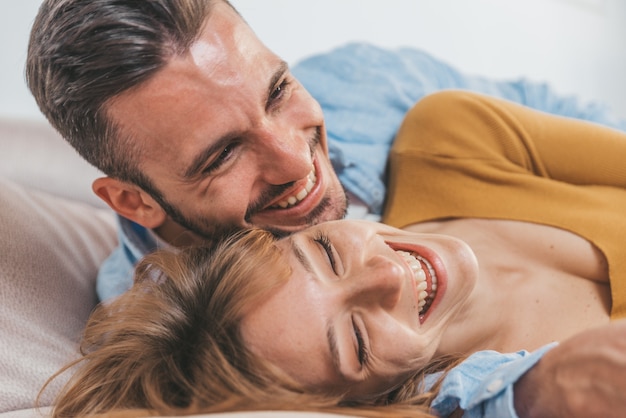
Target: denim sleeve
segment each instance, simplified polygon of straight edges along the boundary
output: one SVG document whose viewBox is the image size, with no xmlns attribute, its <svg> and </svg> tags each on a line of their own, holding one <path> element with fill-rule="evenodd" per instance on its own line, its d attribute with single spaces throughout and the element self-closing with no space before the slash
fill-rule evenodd
<svg viewBox="0 0 626 418">
<path fill-rule="evenodd" d="M 556 95 L 546 83 L 535 83 L 525 79 L 502 81 L 464 74 L 442 61 L 420 50 L 408 48 L 394 50 L 380 48 L 366 43 L 352 43 L 323 54 L 310 57 L 296 64 L 292 72 L 320 104 L 324 113 L 328 134 L 331 159 L 343 185 L 367 204 L 371 213 L 381 214 L 386 191 L 385 184 L 385 169 L 388 155 L 392 141 L 407 111 L 423 96 L 444 89 L 466 89 L 506 99 L 551 113 L 588 120 L 626 130 L 626 121 L 613 118 L 606 107 L 595 104 L 581 105 L 575 97 L 567 97 Z"/>
<path fill-rule="evenodd" d="M 440 390 L 432 405 L 433 409 L 444 418 L 459 408 L 464 409 L 464 418 L 518 418 L 514 408 L 513 387 L 517 380 L 537 363 L 545 353 L 557 344 L 553 343 L 545 346 L 531 353 L 526 351 L 504 354 L 493 351 L 481 351 L 474 354 L 469 357 L 459 365 L 447 373 Z M 433 383 L 439 375 L 428 376 L 426 382 L 427 386 Z"/>
<path fill-rule="evenodd" d="M 128 290 L 132 286 L 134 266 L 142 257 L 158 248 L 159 244 L 154 233 L 140 225 L 133 222 L 118 215 L 118 240 L 119 244 L 104 262 L 100 266 L 96 282 L 96 289 L 97 295 L 100 301 L 105 301 L 121 294 Z"/>
</svg>

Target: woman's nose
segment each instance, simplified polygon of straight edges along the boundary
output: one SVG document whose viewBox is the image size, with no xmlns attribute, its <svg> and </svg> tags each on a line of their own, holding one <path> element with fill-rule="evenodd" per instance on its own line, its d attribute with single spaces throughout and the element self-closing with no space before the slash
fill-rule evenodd
<svg viewBox="0 0 626 418">
<path fill-rule="evenodd" d="M 377 305 L 389 310 L 395 307 L 399 300 L 403 286 L 405 272 L 399 263 L 383 255 L 375 255 L 365 262 L 363 269 L 352 280 L 350 285 L 353 299 L 355 303 L 364 304 Z"/>
</svg>

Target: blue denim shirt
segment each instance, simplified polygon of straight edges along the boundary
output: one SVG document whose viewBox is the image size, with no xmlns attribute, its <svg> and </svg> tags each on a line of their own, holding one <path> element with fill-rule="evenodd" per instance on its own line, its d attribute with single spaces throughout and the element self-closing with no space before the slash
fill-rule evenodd
<svg viewBox="0 0 626 418">
<path fill-rule="evenodd" d="M 551 343 L 531 353 L 523 350 L 515 353 L 504 354 L 494 351 L 480 351 L 470 356 L 446 375 L 439 392 L 432 405 L 433 409 L 442 417 L 446 417 L 459 408 L 464 410 L 463 418 L 519 418 L 514 408 L 513 387 L 515 382 L 538 362 L 546 352 L 555 347 L 557 343 Z M 439 375 L 431 375 L 426 380 L 426 386 L 433 384 Z"/>
<path fill-rule="evenodd" d="M 592 121 L 626 130 L 626 121 L 613 118 L 606 107 L 593 103 L 583 105 L 574 97 L 558 96 L 546 83 L 538 83 L 523 79 L 501 81 L 465 74 L 421 50 L 408 48 L 400 49 L 385 49 L 363 43 L 354 43 L 304 60 L 293 67 L 292 72 L 321 105 L 324 113 L 329 139 L 330 157 L 343 185 L 368 205 L 370 212 L 381 214 L 385 193 L 385 168 L 390 147 L 397 130 L 407 111 L 423 96 L 444 89 L 466 89 L 510 100 L 543 111 Z"/>
<path fill-rule="evenodd" d="M 385 195 L 385 168 L 390 147 L 396 132 L 407 111 L 423 96 L 441 89 L 467 89 L 503 98 L 551 113 L 587 120 L 626 130 L 626 121 L 613 118 L 606 107 L 592 103 L 583 105 L 574 97 L 566 97 L 555 94 L 547 84 L 534 82 L 524 79 L 502 81 L 464 74 L 423 51 L 408 48 L 393 50 L 380 48 L 369 44 L 355 43 L 304 60 L 293 67 L 293 73 L 322 106 L 327 126 L 331 161 L 343 185 L 366 204 L 371 214 L 380 215 Z M 105 300 L 122 293 L 132 285 L 132 268 L 142 256 L 164 244 L 150 231 L 126 219 L 119 217 L 119 245 L 100 268 L 97 283 L 97 292 L 100 299 Z M 461 407 L 468 406 L 467 416 L 504 417 L 515 415 L 511 408 L 512 382 L 505 386 L 503 391 L 491 392 L 481 385 L 481 380 L 467 380 L 469 376 L 478 376 L 480 372 L 495 372 L 494 367 L 511 358 L 492 352 L 490 357 L 471 367 L 461 366 L 458 375 L 461 382 L 467 381 L 466 386 L 444 399 L 455 398 Z M 532 366 L 533 356 L 516 354 L 521 360 L 513 362 L 519 375 Z M 484 397 L 471 395 L 484 392 Z"/>
<path fill-rule="evenodd" d="M 423 96 L 442 89 L 468 89 L 503 98 L 551 113 L 587 120 L 626 130 L 626 121 L 613 118 L 606 107 L 592 103 L 581 105 L 575 97 L 565 97 L 555 94 L 548 85 L 522 79 L 505 81 L 491 80 L 481 77 L 464 74 L 423 51 L 408 48 L 393 50 L 380 48 L 369 44 L 355 43 L 304 60 L 293 67 L 292 72 L 322 106 L 327 126 L 331 161 L 343 185 L 366 204 L 371 214 L 380 215 L 385 195 L 385 168 L 392 141 L 407 111 Z M 98 279 L 98 295 L 102 301 L 121 293 L 130 287 L 133 267 L 137 260 L 158 246 L 156 237 L 138 225 L 120 218 L 120 246 L 101 267 Z"/>
</svg>

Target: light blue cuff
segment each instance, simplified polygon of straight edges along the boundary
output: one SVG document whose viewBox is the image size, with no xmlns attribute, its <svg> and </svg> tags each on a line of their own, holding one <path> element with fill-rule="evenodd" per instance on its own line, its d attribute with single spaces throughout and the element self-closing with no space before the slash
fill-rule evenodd
<svg viewBox="0 0 626 418">
<path fill-rule="evenodd" d="M 123 293 L 132 286 L 132 273 L 134 266 L 127 253 L 126 249 L 123 245 L 119 245 L 105 260 L 101 265 L 99 269 L 96 284 L 96 293 L 100 301 L 105 301 Z"/>
<path fill-rule="evenodd" d="M 128 290 L 132 286 L 133 278 L 134 266 L 142 257 L 160 247 L 166 245 L 152 231 L 144 227 L 118 215 L 118 246 L 101 265 L 98 274 L 96 285 L 96 289 L 97 295 L 100 301 L 105 301 L 121 294 Z"/>
<path fill-rule="evenodd" d="M 553 343 L 545 346 L 531 353 L 526 351 L 504 354 L 493 351 L 481 351 L 472 355 L 448 373 L 444 379 L 441 390 L 431 406 L 443 417 L 448 416 L 458 408 L 464 409 L 464 418 L 518 418 L 514 408 L 514 397 L 513 389 L 515 382 L 541 359 L 545 353 L 557 344 Z M 427 380 L 427 385 L 434 383 L 437 378 L 436 374 Z"/>
</svg>

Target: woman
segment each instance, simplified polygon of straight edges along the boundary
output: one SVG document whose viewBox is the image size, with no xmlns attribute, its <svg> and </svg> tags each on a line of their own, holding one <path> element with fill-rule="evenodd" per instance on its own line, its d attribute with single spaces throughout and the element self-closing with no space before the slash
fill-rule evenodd
<svg viewBox="0 0 626 418">
<path fill-rule="evenodd" d="M 123 416 L 176 415 L 235 410 L 313 410 L 381 417 L 432 417 L 425 407 L 434 393 L 415 390 L 426 372 L 439 370 L 454 363 L 450 360 L 431 364 L 428 369 L 415 372 L 402 388 L 365 402 L 355 400 L 348 405 L 344 397 L 323 388 L 312 390 L 287 374 L 278 366 L 248 349 L 240 331 L 242 319 L 288 281 L 291 272 L 276 244 L 276 238 L 266 231 L 250 230 L 232 237 L 213 248 L 193 248 L 174 253 L 165 251 L 148 256 L 137 268 L 134 285 L 132 289 L 111 302 L 97 306 L 86 328 L 81 347 L 84 357 L 76 362 L 81 364 L 55 405 L 53 417 L 72 417 L 117 411 Z M 73 368 L 77 364 L 71 364 L 58 374 Z"/>
<path fill-rule="evenodd" d="M 108 397 L 94 412 L 119 407 L 203 407 L 241 401 L 264 404 L 269 398 L 289 403 L 300 396 L 321 396 L 307 405 L 387 405 L 391 408 L 428 403 L 435 392 L 420 396 L 422 375 L 448 367 L 454 358 L 489 349 L 501 351 L 532 350 L 625 315 L 626 269 L 620 246 L 626 233 L 626 168 L 620 157 L 626 154 L 626 139 L 622 133 L 584 123 L 552 117 L 506 102 L 464 92 L 442 92 L 423 99 L 412 109 L 400 130 L 390 160 L 388 203 L 384 221 L 403 230 L 372 223 L 342 221 L 315 226 L 278 241 L 266 233 L 252 232 L 231 240 L 207 257 L 194 250 L 188 256 L 160 255 L 172 259 L 167 264 L 150 260 L 140 270 L 152 280 L 140 279 L 137 289 L 94 316 L 85 341 L 90 352 L 72 387 L 61 399 L 58 410 L 83 411 L 90 402 Z M 164 358 L 182 377 L 166 381 L 164 372 L 152 382 L 165 381 L 149 400 L 146 389 L 101 388 L 103 371 L 133 369 L 113 362 L 128 345 L 127 337 L 136 345 L 136 357 L 151 347 L 173 346 L 177 349 L 143 359 Z M 161 302 L 148 302 L 139 315 L 131 315 L 139 297 L 170 297 L 167 285 L 191 276 L 201 276 L 208 289 L 190 291 L 208 299 L 191 304 L 202 308 L 186 326 L 163 325 L 163 316 L 179 316 L 171 307 L 154 308 Z M 255 394 L 228 387 L 226 395 L 213 399 L 206 398 L 212 390 L 196 388 L 201 377 L 216 385 L 220 375 L 233 376 L 229 368 L 212 375 L 210 368 L 222 361 L 233 366 Z M 169 345 L 142 339 L 120 327 L 120 318 L 136 317 L 136 335 L 151 321 L 159 329 L 180 331 Z M 188 357 L 214 338 L 225 343 L 219 353 L 233 353 L 229 360 Z M 148 370 L 121 380 L 128 386 L 161 369 L 156 360 L 144 361 Z M 77 396 L 77 391 L 98 387 L 99 395 Z M 209 340 L 194 337 L 196 329 L 208 329 Z M 157 319 L 148 319 L 154 311 L 161 311 Z"/>
</svg>

